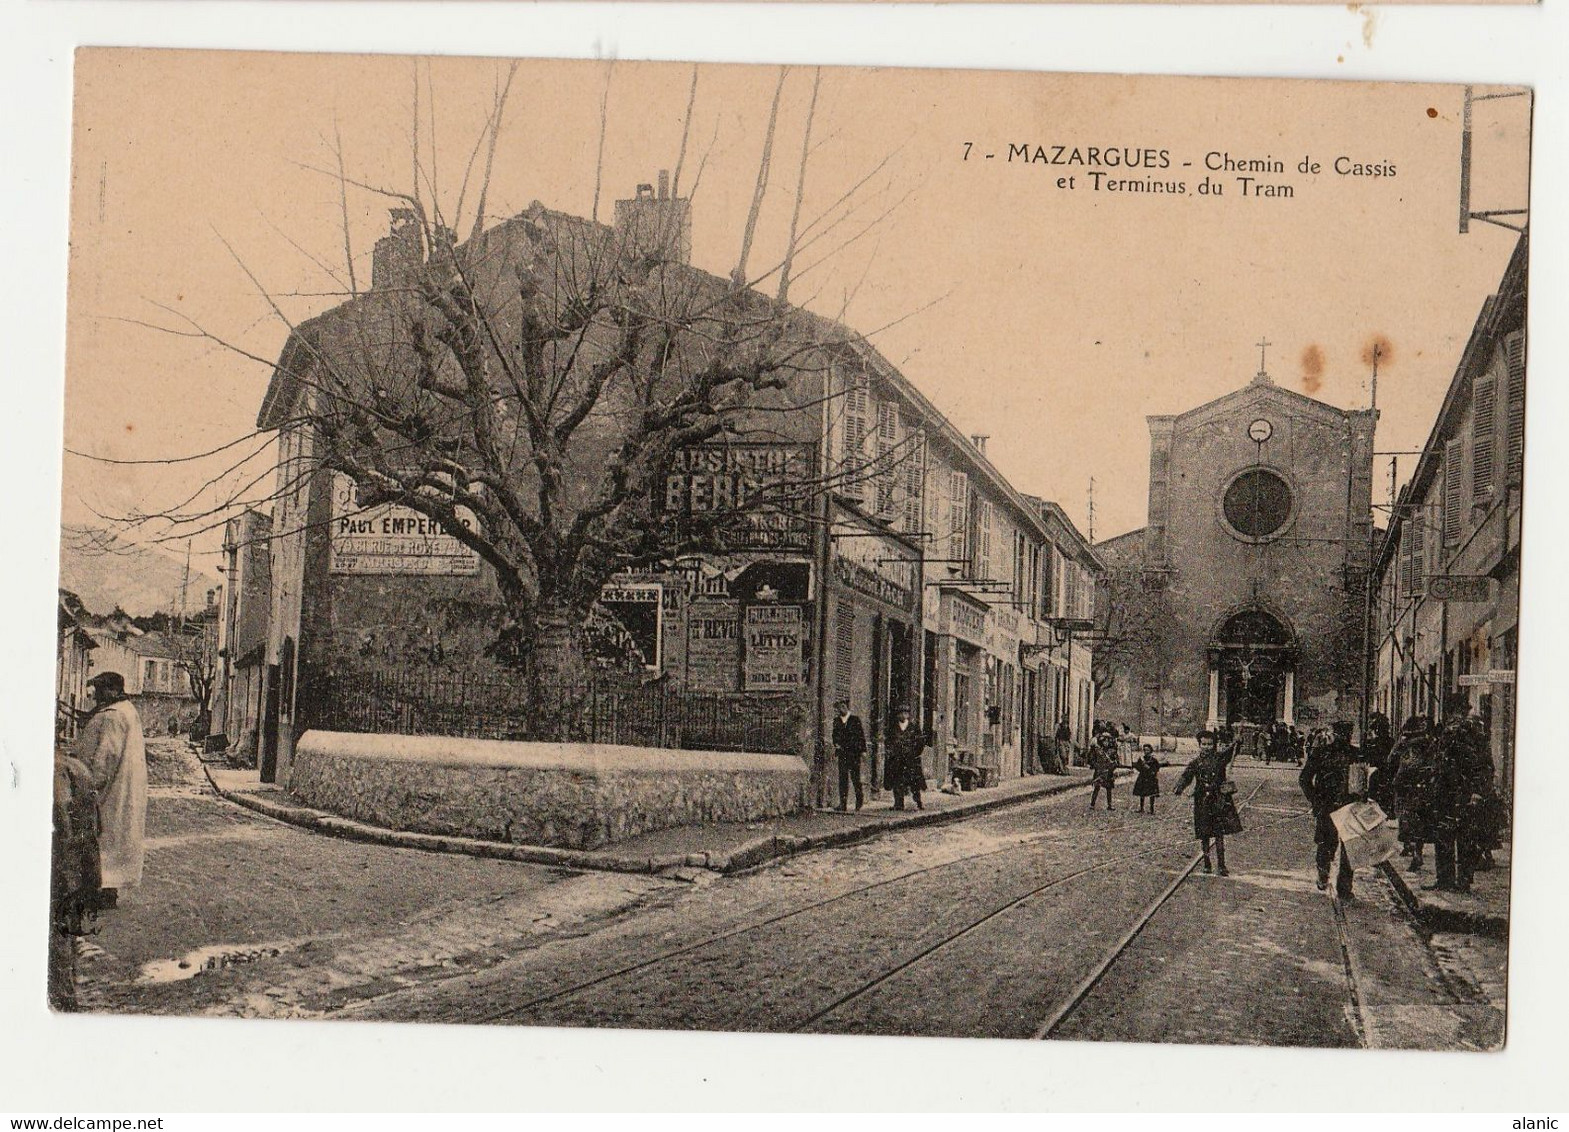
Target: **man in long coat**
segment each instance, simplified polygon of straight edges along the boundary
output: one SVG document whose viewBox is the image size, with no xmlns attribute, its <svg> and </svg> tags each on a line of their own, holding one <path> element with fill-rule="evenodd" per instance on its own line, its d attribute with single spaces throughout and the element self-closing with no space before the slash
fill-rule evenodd
<svg viewBox="0 0 1569 1132">
<path fill-rule="evenodd" d="M 922 793 L 925 783 L 922 754 L 926 742 L 923 730 L 912 723 L 908 707 L 900 707 L 896 714 L 896 721 L 887 733 L 885 773 L 885 784 L 891 788 L 894 798 L 894 810 L 904 810 L 905 794 L 909 794 L 917 809 L 922 809 Z"/>
<path fill-rule="evenodd" d="M 1482 722 L 1469 714 L 1464 697 L 1454 697 L 1448 708 L 1448 717 L 1436 741 L 1437 771 L 1434 794 L 1434 819 L 1435 883 L 1429 889 L 1468 892 L 1485 842 L 1486 803 L 1493 787 L 1493 765 Z"/>
<path fill-rule="evenodd" d="M 99 907 L 114 907 L 120 888 L 136 886 L 142 879 L 145 850 L 145 821 L 147 801 L 147 771 L 142 726 L 134 706 L 125 697 L 123 676 L 106 670 L 87 681 L 97 705 L 77 738 L 76 757 L 90 770 L 98 804 L 100 830 L 99 841 L 101 871 Z"/>
<path fill-rule="evenodd" d="M 1340 846 L 1339 833 L 1331 817 L 1332 813 L 1353 800 L 1350 788 L 1350 765 L 1359 758 L 1359 750 L 1351 742 L 1352 724 L 1346 720 L 1334 723 L 1332 741 L 1313 748 L 1299 776 L 1299 785 L 1310 803 L 1315 820 L 1317 886 L 1320 891 L 1327 890 L 1331 865 Z M 1337 895 L 1343 900 L 1352 899 L 1354 874 L 1345 853 L 1341 852 L 1336 881 Z"/>
</svg>

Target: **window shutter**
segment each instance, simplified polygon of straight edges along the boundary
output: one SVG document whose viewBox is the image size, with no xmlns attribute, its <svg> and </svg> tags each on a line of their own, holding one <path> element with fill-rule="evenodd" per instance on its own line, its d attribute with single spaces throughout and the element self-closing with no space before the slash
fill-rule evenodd
<svg viewBox="0 0 1569 1132">
<path fill-rule="evenodd" d="M 1429 526 L 1428 507 L 1424 505 L 1414 512 L 1412 528 L 1411 577 L 1410 593 L 1416 598 L 1425 593 L 1426 554 Z"/>
<path fill-rule="evenodd" d="M 1459 544 L 1462 530 L 1463 482 L 1463 442 L 1457 439 L 1446 442 L 1443 470 L 1443 545 L 1449 546 Z"/>
<path fill-rule="evenodd" d="M 1524 404 L 1525 384 L 1525 340 L 1523 331 L 1516 331 L 1506 337 L 1504 345 L 1507 364 L 1508 391 L 1507 412 L 1507 448 L 1506 483 L 1520 484 L 1523 471 Z"/>
<path fill-rule="evenodd" d="M 1472 485 L 1473 497 L 1483 501 L 1491 494 L 1494 482 L 1494 459 L 1496 420 L 1497 380 L 1491 373 L 1477 378 L 1473 384 L 1473 432 Z"/>
<path fill-rule="evenodd" d="M 835 659 L 835 682 L 837 697 L 850 698 L 853 679 L 854 636 L 854 606 L 848 601 L 840 600 L 837 604 L 835 623 L 836 654 Z"/>
<path fill-rule="evenodd" d="M 877 416 L 877 462 L 875 474 L 876 493 L 875 512 L 878 517 L 891 520 L 894 510 L 896 453 L 899 428 L 898 406 L 891 402 L 879 402 Z"/>
<path fill-rule="evenodd" d="M 869 395 L 866 379 L 861 374 L 850 377 L 847 386 L 842 439 L 840 492 L 845 496 L 858 502 L 864 498 L 863 486 L 865 449 L 868 431 Z"/>
<path fill-rule="evenodd" d="M 923 509 L 925 474 L 925 440 L 923 430 L 916 429 L 912 432 L 903 466 L 903 526 L 906 533 L 917 534 L 923 529 Z"/>
<path fill-rule="evenodd" d="M 968 477 L 965 472 L 952 472 L 950 484 L 950 535 L 949 556 L 954 565 L 968 564 L 969 560 L 969 492 Z"/>
<path fill-rule="evenodd" d="M 1411 535 L 1415 528 L 1408 516 L 1400 531 L 1400 587 L 1401 597 L 1409 598 L 1414 588 L 1411 581 Z"/>
<path fill-rule="evenodd" d="M 1054 588 L 1055 580 L 1054 561 L 1056 550 L 1050 543 L 1041 546 L 1039 615 L 1043 620 L 1055 616 Z"/>
<path fill-rule="evenodd" d="M 993 506 L 988 500 L 978 500 L 976 510 L 977 527 L 976 534 L 976 554 L 975 558 L 976 578 L 989 581 L 992 577 L 992 528 Z"/>
</svg>

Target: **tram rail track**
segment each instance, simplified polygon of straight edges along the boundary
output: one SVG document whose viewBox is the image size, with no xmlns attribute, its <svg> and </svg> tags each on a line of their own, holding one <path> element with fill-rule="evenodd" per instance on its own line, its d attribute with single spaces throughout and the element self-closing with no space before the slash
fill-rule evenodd
<svg viewBox="0 0 1569 1132">
<path fill-rule="evenodd" d="M 484 1024 L 506 1021 L 623 978 L 667 964 L 720 944 L 918 877 L 973 864 L 1000 855 L 1017 852 L 1050 839 L 1036 835 L 978 853 L 968 854 L 887 877 L 757 920 L 728 929 L 567 986 L 465 1021 Z M 1052 879 L 978 918 L 927 950 L 934 951 L 977 928 L 1002 913 L 1033 896 L 1077 878 L 1128 861 L 1172 850 L 1179 842 L 1164 842 L 1137 852 L 1120 854 Z M 1132 828 L 1165 827 L 1175 822 L 1182 824 L 1180 810 L 1148 821 L 1135 820 L 1104 831 L 1114 837 Z M 920 956 L 887 970 L 846 997 L 846 1001 L 859 996 L 919 960 Z M 799 1025 L 806 1025 L 830 1011 L 824 1010 Z"/>
</svg>

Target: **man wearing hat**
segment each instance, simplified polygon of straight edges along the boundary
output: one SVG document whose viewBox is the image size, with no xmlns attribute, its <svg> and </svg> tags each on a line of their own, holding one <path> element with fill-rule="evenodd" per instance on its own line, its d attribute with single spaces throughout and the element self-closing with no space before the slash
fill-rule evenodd
<svg viewBox="0 0 1569 1132">
<path fill-rule="evenodd" d="M 925 744 L 925 736 L 922 730 L 913 724 L 909 707 L 901 705 L 895 713 L 895 721 L 888 731 L 886 748 L 885 783 L 894 792 L 894 810 L 905 810 L 905 795 L 909 795 L 918 810 L 923 808 L 922 793 L 925 783 L 922 755 Z"/>
<path fill-rule="evenodd" d="M 101 871 L 99 907 L 115 907 L 119 888 L 139 885 L 142 876 L 145 850 L 145 821 L 147 801 L 147 771 L 142 727 L 134 705 L 125 697 L 124 680 L 119 672 L 104 671 L 87 681 L 96 703 L 77 740 L 76 757 L 89 768 L 96 793 L 100 825 L 99 844 Z"/>
<path fill-rule="evenodd" d="M 853 782 L 856 811 L 861 810 L 864 801 L 860 762 L 868 747 L 861 718 L 851 713 L 849 699 L 842 698 L 836 701 L 831 737 L 838 769 L 839 811 L 847 810 L 847 795 Z"/>
<path fill-rule="evenodd" d="M 1299 785 L 1310 803 L 1315 819 L 1317 887 L 1321 892 L 1328 888 L 1331 867 L 1340 844 L 1339 833 L 1331 817 L 1332 813 L 1353 800 L 1350 778 L 1351 764 L 1359 759 L 1359 750 L 1351 742 L 1353 726 L 1348 720 L 1333 723 L 1333 739 L 1311 751 L 1299 776 Z M 1336 881 L 1336 893 L 1343 900 L 1351 900 L 1353 892 L 1353 869 L 1342 851 Z"/>
</svg>

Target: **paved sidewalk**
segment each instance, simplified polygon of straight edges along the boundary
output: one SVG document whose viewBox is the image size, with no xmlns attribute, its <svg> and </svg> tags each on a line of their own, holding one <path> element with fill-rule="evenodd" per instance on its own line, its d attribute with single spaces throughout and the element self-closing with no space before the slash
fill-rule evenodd
<svg viewBox="0 0 1569 1132">
<path fill-rule="evenodd" d="M 1065 776 L 1037 775 L 1011 780 L 994 787 L 953 794 L 934 791 L 923 795 L 924 810 L 895 811 L 887 791 L 869 800 L 860 812 L 818 810 L 760 822 L 677 827 L 618 842 L 601 850 L 581 851 L 385 829 L 302 805 L 277 786 L 260 782 L 258 772 L 228 770 L 208 765 L 204 769 L 214 788 L 229 800 L 270 817 L 325 834 L 384 845 L 587 869 L 640 873 L 692 868 L 734 873 L 779 857 L 818 848 L 851 844 L 893 830 L 940 824 L 1004 806 L 1089 785 L 1089 771 L 1078 767 Z"/>
<path fill-rule="evenodd" d="M 1408 858 L 1398 856 L 1381 866 L 1406 905 L 1430 931 L 1454 931 L 1508 938 L 1511 865 L 1511 852 L 1507 845 L 1493 853 L 1495 864 L 1492 869 L 1476 873 L 1470 892 L 1427 891 L 1424 887 L 1435 882 L 1432 845 L 1427 845 L 1422 870 L 1408 872 Z"/>
</svg>

